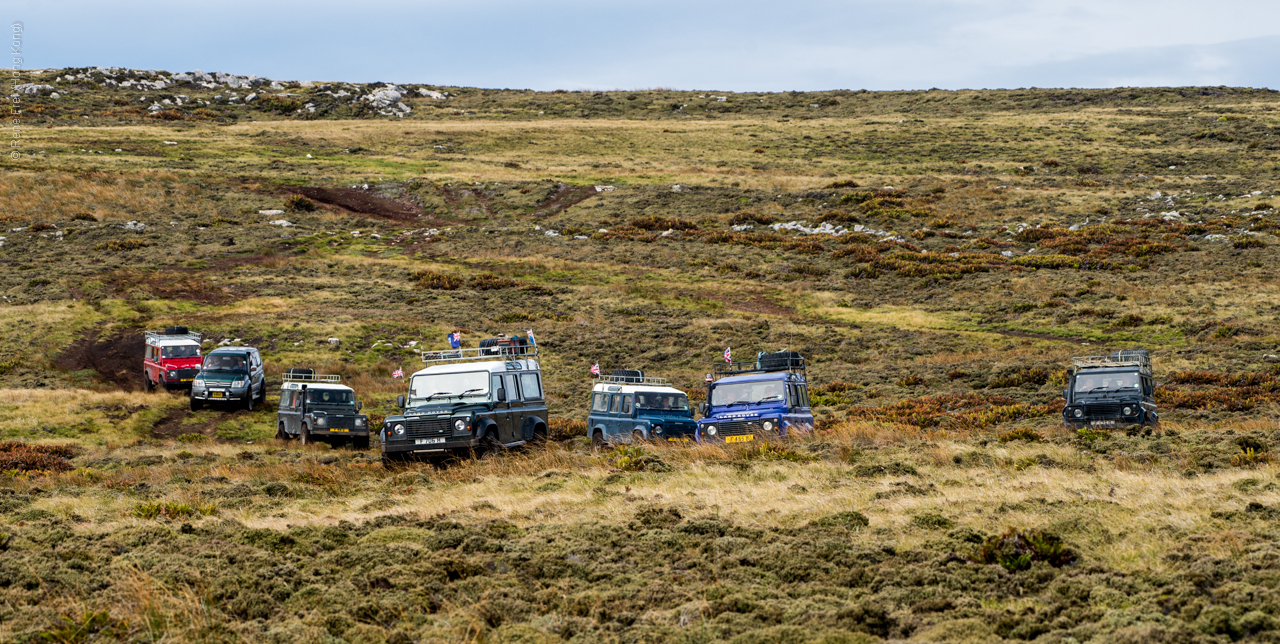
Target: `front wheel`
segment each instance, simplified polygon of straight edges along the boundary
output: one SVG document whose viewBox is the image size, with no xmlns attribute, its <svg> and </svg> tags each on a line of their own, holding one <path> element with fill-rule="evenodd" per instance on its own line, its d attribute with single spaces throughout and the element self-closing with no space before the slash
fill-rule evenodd
<svg viewBox="0 0 1280 644">
<path fill-rule="evenodd" d="M 144 371 L 144 391 L 149 392 L 153 391 L 155 387 L 150 379 L 148 374 Z"/>
<path fill-rule="evenodd" d="M 204 403 L 192 397 L 190 400 L 190 408 L 192 412 L 202 410 Z"/>
<path fill-rule="evenodd" d="M 632 436 L 632 444 L 637 445 L 643 444 L 647 442 L 647 440 L 641 430 L 634 430 Z"/>
<path fill-rule="evenodd" d="M 246 411 L 252 412 L 254 409 L 255 398 L 250 387 L 249 391 L 246 392 L 247 396 L 244 404 Z"/>
<path fill-rule="evenodd" d="M 364 437 L 360 438 L 353 439 L 353 445 L 355 449 L 362 450 L 367 450 L 370 445 L 370 441 L 369 437 Z"/>
<path fill-rule="evenodd" d="M 288 440 L 289 436 L 285 430 L 285 427 L 283 423 L 279 423 L 277 432 L 274 438 L 281 440 Z"/>
<path fill-rule="evenodd" d="M 299 435 L 300 444 L 304 445 L 308 445 L 312 443 L 313 439 L 310 434 L 307 425 L 303 424 Z"/>
<path fill-rule="evenodd" d="M 592 436 L 592 447 L 596 450 L 604 449 L 606 445 L 602 431 L 596 430 Z"/>
</svg>

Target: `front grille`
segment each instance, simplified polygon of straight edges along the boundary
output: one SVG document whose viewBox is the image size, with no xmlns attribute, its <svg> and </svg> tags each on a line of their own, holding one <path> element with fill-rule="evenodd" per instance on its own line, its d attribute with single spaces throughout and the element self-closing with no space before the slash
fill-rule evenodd
<svg viewBox="0 0 1280 644">
<path fill-rule="evenodd" d="M 175 370 L 177 379 L 193 379 L 197 374 L 199 370 L 194 368 L 184 369 Z"/>
<path fill-rule="evenodd" d="M 452 428 L 452 420 L 448 418 L 442 418 L 440 419 L 419 419 L 405 420 L 404 423 L 406 431 L 405 436 L 408 438 L 431 438 L 445 436 L 450 436 Z"/>
<path fill-rule="evenodd" d="M 761 422 L 757 420 L 750 420 L 748 421 L 729 421 L 717 423 L 718 431 L 718 435 L 723 436 L 738 436 L 758 433 L 762 432 Z"/>
<path fill-rule="evenodd" d="M 329 415 L 325 417 L 327 423 L 322 427 L 325 429 L 355 429 L 355 416 L 338 417 Z"/>
<path fill-rule="evenodd" d="M 1106 403 L 1104 404 L 1090 404 L 1083 407 L 1085 419 L 1110 419 L 1122 416 L 1122 409 L 1125 405 L 1117 403 Z"/>
</svg>

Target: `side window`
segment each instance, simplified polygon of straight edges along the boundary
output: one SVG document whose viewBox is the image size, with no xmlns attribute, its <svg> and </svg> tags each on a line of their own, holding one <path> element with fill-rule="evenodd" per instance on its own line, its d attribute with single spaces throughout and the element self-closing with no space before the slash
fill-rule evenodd
<svg viewBox="0 0 1280 644">
<path fill-rule="evenodd" d="M 498 400 L 498 391 L 503 390 L 504 388 L 502 376 L 498 375 L 492 375 L 491 386 L 493 394 L 493 400 Z"/>
<path fill-rule="evenodd" d="M 622 396 L 618 394 L 614 394 L 611 398 L 610 413 L 616 414 L 619 413 L 621 404 Z"/>
<path fill-rule="evenodd" d="M 538 400 L 542 399 L 542 394 L 538 373 L 525 373 L 520 375 L 520 385 L 526 400 Z"/>
<path fill-rule="evenodd" d="M 810 400 L 808 394 L 807 388 L 807 384 L 799 386 L 801 394 L 801 406 L 805 408 L 810 408 L 811 406 Z"/>
<path fill-rule="evenodd" d="M 608 394 L 602 393 L 595 393 L 593 402 L 592 411 L 597 412 L 605 412 L 608 408 Z"/>
<path fill-rule="evenodd" d="M 632 398 L 631 394 L 623 397 L 621 413 L 625 415 L 631 414 L 632 410 Z"/>
<path fill-rule="evenodd" d="M 292 400 L 293 393 L 290 391 L 282 391 L 280 401 L 280 408 L 285 409 L 289 408 L 292 404 Z"/>
<path fill-rule="evenodd" d="M 505 376 L 506 380 L 506 386 L 508 398 L 509 401 L 517 401 L 521 399 L 519 391 L 517 374 L 508 374 Z"/>
</svg>

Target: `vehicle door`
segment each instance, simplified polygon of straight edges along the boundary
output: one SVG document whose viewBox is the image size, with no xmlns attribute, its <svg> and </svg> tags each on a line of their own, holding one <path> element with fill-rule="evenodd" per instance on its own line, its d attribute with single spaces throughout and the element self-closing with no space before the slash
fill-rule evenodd
<svg viewBox="0 0 1280 644">
<path fill-rule="evenodd" d="M 621 414 L 622 394 L 618 393 L 612 393 L 610 397 L 609 409 L 606 424 L 606 436 L 607 440 L 618 441 L 621 433 L 622 423 Z"/>
<path fill-rule="evenodd" d="M 154 364 L 156 361 L 155 355 L 158 351 L 157 347 L 151 345 L 147 345 L 144 355 L 144 373 L 147 378 L 154 382 L 158 382 L 158 373 L 155 368 Z"/>
<path fill-rule="evenodd" d="M 633 419 L 634 413 L 633 398 L 633 394 L 627 394 L 622 396 L 622 400 L 618 423 L 619 423 L 619 433 L 625 440 L 630 441 L 638 423 Z"/>
<path fill-rule="evenodd" d="M 256 351 L 251 352 L 251 362 L 252 366 L 251 375 L 251 386 L 255 381 L 258 386 L 250 391 L 252 396 L 255 392 L 265 400 L 265 377 L 264 366 L 260 354 Z"/>
<path fill-rule="evenodd" d="M 509 436 L 505 442 L 511 442 L 521 440 L 526 440 L 523 435 L 524 423 L 526 413 L 520 390 L 517 374 L 509 373 L 504 376 L 505 388 L 507 393 L 509 414 L 510 419 Z"/>
<path fill-rule="evenodd" d="M 282 390 L 280 403 L 278 413 L 279 422 L 284 426 L 286 433 L 295 434 L 298 430 L 300 415 L 294 406 L 295 399 L 299 397 L 299 392 L 291 390 Z"/>
<path fill-rule="evenodd" d="M 491 378 L 491 394 L 493 402 L 493 412 L 488 415 L 495 423 L 497 431 L 496 438 L 501 442 L 509 442 L 510 428 L 510 417 L 509 394 L 506 390 L 503 375 L 493 374 Z"/>
<path fill-rule="evenodd" d="M 590 411 L 588 421 L 589 426 L 588 435 L 593 435 L 596 428 L 598 427 L 602 429 L 605 436 L 607 437 L 609 432 L 608 426 L 609 420 L 607 414 L 609 402 L 609 394 L 597 391 L 592 394 Z"/>
<path fill-rule="evenodd" d="M 524 432 L 523 440 L 532 440 L 532 434 L 535 423 L 533 418 L 540 417 L 545 408 L 539 374 L 535 372 L 526 372 L 518 374 L 524 409 L 523 407 L 524 418 L 522 425 Z"/>
</svg>

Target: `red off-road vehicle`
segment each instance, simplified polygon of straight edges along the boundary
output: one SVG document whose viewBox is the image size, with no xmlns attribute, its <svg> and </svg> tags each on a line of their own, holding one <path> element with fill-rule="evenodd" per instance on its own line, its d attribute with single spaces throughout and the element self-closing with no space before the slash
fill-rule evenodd
<svg viewBox="0 0 1280 644">
<path fill-rule="evenodd" d="M 145 331 L 144 373 L 144 388 L 149 391 L 157 387 L 168 389 L 189 389 L 201 365 L 201 354 L 200 350 L 202 335 L 195 333 L 190 333 L 185 326 L 167 327 L 161 331 Z"/>
</svg>

